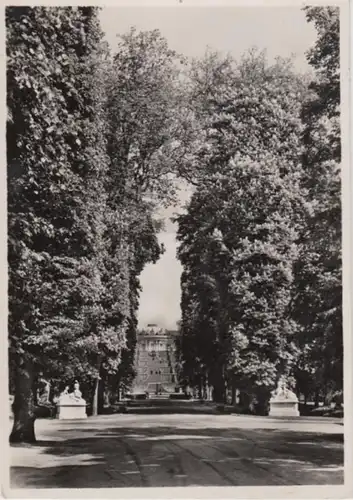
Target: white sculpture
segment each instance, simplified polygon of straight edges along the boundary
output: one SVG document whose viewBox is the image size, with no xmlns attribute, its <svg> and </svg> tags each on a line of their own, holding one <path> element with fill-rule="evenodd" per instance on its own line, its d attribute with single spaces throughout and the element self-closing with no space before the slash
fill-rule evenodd
<svg viewBox="0 0 353 500">
<path fill-rule="evenodd" d="M 49 395 L 50 397 L 50 390 L 51 386 L 49 382 L 45 379 L 42 376 L 39 381 L 39 386 L 42 390 L 38 389 L 37 394 L 37 396 L 38 404 L 42 405 L 46 405 L 50 404 Z"/>
<path fill-rule="evenodd" d="M 295 393 L 288 388 L 285 381 L 282 377 L 278 383 L 277 389 L 273 392 L 270 401 L 270 416 L 300 416 L 298 408 L 298 399 Z"/>
<path fill-rule="evenodd" d="M 60 395 L 57 402 L 57 406 L 58 410 L 57 417 L 60 419 L 79 419 L 87 417 L 86 412 L 86 401 L 82 398 L 82 394 L 79 388 L 79 384 L 77 380 L 75 380 L 74 387 L 74 391 L 71 393 L 69 393 L 69 386 L 66 386 L 64 391 Z"/>
<path fill-rule="evenodd" d="M 74 384 L 74 389 L 73 393 L 70 394 L 70 397 L 75 401 L 81 401 L 79 402 L 85 401 L 82 397 L 82 393 L 80 390 L 79 382 L 76 380 Z"/>
<path fill-rule="evenodd" d="M 273 391 L 271 400 L 280 401 L 298 401 L 296 394 L 288 388 L 286 383 L 284 379 L 280 379 L 276 390 L 274 391 Z"/>
</svg>

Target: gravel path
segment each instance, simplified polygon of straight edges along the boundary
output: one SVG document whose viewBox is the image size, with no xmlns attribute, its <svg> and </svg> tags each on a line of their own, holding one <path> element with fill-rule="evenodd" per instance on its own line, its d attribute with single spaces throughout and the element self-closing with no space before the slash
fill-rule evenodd
<svg viewBox="0 0 353 500">
<path fill-rule="evenodd" d="M 225 415 L 131 415 L 127 414 L 96 417 L 81 421 L 38 420 L 36 424 L 37 445 L 31 446 L 16 445 L 11 447 L 11 487 L 16 488 L 94 488 L 150 486 L 238 486 L 275 485 L 343 484 L 343 427 L 339 422 L 322 419 L 305 419 L 285 420 L 256 417 Z"/>
</svg>

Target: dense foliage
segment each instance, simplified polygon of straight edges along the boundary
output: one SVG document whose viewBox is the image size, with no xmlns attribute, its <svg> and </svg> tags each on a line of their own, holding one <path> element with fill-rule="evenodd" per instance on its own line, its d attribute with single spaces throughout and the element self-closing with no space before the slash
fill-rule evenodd
<svg viewBox="0 0 353 500">
<path fill-rule="evenodd" d="M 226 388 L 241 390 L 244 404 L 257 403 L 257 411 L 266 411 L 266 403 L 279 378 L 284 376 L 288 383 L 307 398 L 321 391 L 321 395 L 342 387 L 342 315 L 340 244 L 340 212 L 339 61 L 339 19 L 337 8 L 306 8 L 307 20 L 315 23 L 318 33 L 316 45 L 308 52 L 308 61 L 315 70 L 314 80 L 295 74 L 289 62 L 278 60 L 275 65 L 268 66 L 263 54 L 250 53 L 238 64 L 209 52 L 202 61 L 195 62 L 190 74 L 193 113 L 199 128 L 199 136 L 188 162 L 196 186 L 186 213 L 178 218 L 179 257 L 183 266 L 181 341 L 179 347 L 181 374 L 185 384 L 200 387 L 208 383 L 214 388 L 214 400 L 226 401 Z"/>
<path fill-rule="evenodd" d="M 251 53 L 238 66 L 224 60 L 223 79 L 219 72 L 220 61 L 213 57 L 208 57 L 204 64 L 195 68 L 192 76 L 197 72 L 197 86 L 205 88 L 202 73 L 208 77 L 213 70 L 218 76 L 219 86 L 213 83 L 209 92 L 200 92 L 203 102 L 201 107 L 204 117 L 204 147 L 197 150 L 194 161 L 200 182 L 194 193 L 186 215 L 179 217 L 179 256 L 184 267 L 182 307 L 183 314 L 182 333 L 187 359 L 199 359 L 200 369 L 214 388 L 214 398 L 219 401 L 224 401 L 226 381 L 236 380 L 238 388 L 245 387 L 259 394 L 274 387 L 280 374 L 288 374 L 296 353 L 294 341 L 297 329 L 295 323 L 288 314 L 293 278 L 293 266 L 297 253 L 296 242 L 304 205 L 299 183 L 301 144 L 300 102 L 305 88 L 286 61 L 279 61 L 273 66 L 267 67 L 264 55 Z M 191 366 L 186 372 L 196 373 Z M 190 353 L 196 349 L 195 357 Z M 189 344 L 196 342 L 191 349 Z"/>
<path fill-rule="evenodd" d="M 303 334 L 300 342 L 302 353 L 297 374 L 302 391 L 308 396 L 314 393 L 325 397 L 342 389 L 343 380 L 342 311 L 341 232 L 341 200 L 340 163 L 341 159 L 340 126 L 339 9 L 314 7 L 306 9 L 307 20 L 315 24 L 318 34 L 317 43 L 308 53 L 308 61 L 315 70 L 315 77 L 310 85 L 313 94 L 305 103 L 302 114 L 304 125 L 303 141 L 305 148 L 303 156 L 303 165 L 304 173 L 302 183 L 308 193 L 308 202 L 310 206 L 301 237 L 300 254 L 296 268 L 295 315 L 303 326 Z"/>
<path fill-rule="evenodd" d="M 280 60 L 269 66 L 264 53 L 250 52 L 239 63 L 208 51 L 204 58 L 190 63 L 171 50 L 158 31 L 140 33 L 133 29 L 121 37 L 113 55 L 104 42 L 95 7 L 7 7 L 6 12 L 7 44 L 7 109 L 9 313 L 9 351 L 11 391 L 15 393 L 12 441 L 33 441 L 37 386 L 50 379 L 53 395 L 78 377 L 96 414 L 99 392 L 114 393 L 131 385 L 134 377 L 134 360 L 141 273 L 148 262 L 156 262 L 164 250 L 157 237 L 161 226 L 156 218 L 159 208 L 176 201 L 176 177 L 193 185 L 193 196 L 178 221 L 179 258 L 183 266 L 178 370 L 182 384 L 200 388 L 200 394 L 212 386 L 215 401 L 225 401 L 229 387 L 241 391 L 246 405 L 256 402 L 263 413 L 271 391 L 282 376 L 307 397 L 330 394 L 342 389 L 342 337 L 340 159 L 339 17 L 337 8 L 306 8 L 307 21 L 315 23 L 318 34 L 316 45 L 308 52 L 308 61 L 315 73 L 311 80 L 295 72 L 290 61 Z"/>
<path fill-rule="evenodd" d="M 99 236 L 95 238 L 101 231 L 101 203 L 98 197 L 106 162 L 104 150 L 99 134 L 100 127 L 99 98 L 92 83 L 97 68 L 96 55 L 100 40 L 100 34 L 94 10 L 90 8 L 34 8 L 8 8 L 6 12 L 7 31 L 8 141 L 9 278 L 9 314 L 10 356 L 17 367 L 13 440 L 31 440 L 33 415 L 33 388 L 38 370 L 56 374 L 67 368 L 75 373 L 79 365 L 84 372 L 89 358 L 80 354 L 81 349 L 91 354 L 92 343 L 88 339 L 86 308 L 92 311 L 98 304 L 99 286 L 94 261 L 99 253 Z M 92 214 L 92 208 L 98 201 L 97 210 Z M 78 335 L 80 342 L 72 342 Z"/>
<path fill-rule="evenodd" d="M 158 224 L 152 219 L 156 204 L 170 196 L 172 184 L 164 165 L 161 149 L 170 138 L 168 124 L 173 109 L 174 53 L 169 50 L 158 32 L 139 34 L 133 31 L 124 37 L 113 58 L 103 42 L 96 8 L 14 8 L 7 8 L 8 157 L 9 293 L 9 339 L 12 382 L 15 391 L 13 440 L 32 441 L 37 378 L 47 378 L 58 391 L 57 380 L 66 385 L 79 377 L 97 412 L 98 380 L 109 386 L 131 382 L 139 291 L 139 276 L 146 263 L 156 261 L 163 250 L 157 240 Z"/>
</svg>

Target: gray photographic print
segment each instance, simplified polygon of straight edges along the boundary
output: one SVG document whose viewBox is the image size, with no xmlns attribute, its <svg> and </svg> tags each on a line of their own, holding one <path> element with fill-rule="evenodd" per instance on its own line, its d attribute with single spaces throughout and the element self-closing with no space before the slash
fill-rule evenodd
<svg viewBox="0 0 353 500">
<path fill-rule="evenodd" d="M 329 4 L 168 1 L 164 3 L 91 5 L 75 4 L 9 5 L 5 6 L 7 206 L 8 379 L 5 428 L 9 451 L 7 497 L 61 496 L 120 495 L 186 496 L 258 496 L 310 496 L 310 487 L 327 487 L 330 495 L 343 497 L 351 477 L 345 476 L 344 413 L 349 412 L 343 346 L 351 345 L 342 306 L 344 294 L 342 241 L 348 157 L 345 149 L 349 108 L 340 104 L 348 95 L 348 1 Z"/>
</svg>

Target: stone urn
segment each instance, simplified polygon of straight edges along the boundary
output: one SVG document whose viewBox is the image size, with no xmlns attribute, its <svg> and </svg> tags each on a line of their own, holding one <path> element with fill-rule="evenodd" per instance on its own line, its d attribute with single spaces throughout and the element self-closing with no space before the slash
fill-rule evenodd
<svg viewBox="0 0 353 500">
<path fill-rule="evenodd" d="M 82 398 L 82 394 L 79 388 L 79 383 L 75 380 L 74 391 L 71 393 L 69 393 L 69 387 L 66 387 L 64 391 L 61 394 L 56 403 L 57 405 L 57 419 L 83 419 L 87 418 L 86 407 L 86 401 Z"/>
<path fill-rule="evenodd" d="M 299 417 L 300 415 L 298 407 L 299 401 L 295 393 L 287 388 L 284 382 L 280 381 L 276 390 L 274 391 L 270 400 L 270 406 L 269 417 Z"/>
</svg>

